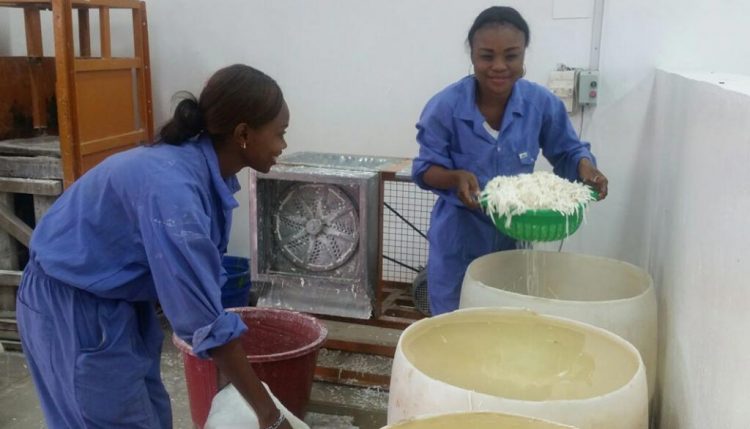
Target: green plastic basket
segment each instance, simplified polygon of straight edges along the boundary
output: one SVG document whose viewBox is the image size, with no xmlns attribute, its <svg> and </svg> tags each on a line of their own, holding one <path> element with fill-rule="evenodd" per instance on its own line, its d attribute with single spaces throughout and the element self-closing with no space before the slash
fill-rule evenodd
<svg viewBox="0 0 750 429">
<path fill-rule="evenodd" d="M 512 217 L 510 226 L 506 228 L 506 216 L 500 216 L 493 213 L 491 217 L 497 229 L 504 234 L 517 240 L 531 242 L 540 242 L 559 241 L 576 232 L 580 226 L 583 219 L 585 207 L 583 203 L 574 214 L 567 216 L 552 210 L 530 210 Z M 481 205 L 486 210 L 486 201 L 482 200 Z M 594 199 L 598 199 L 598 193 L 592 192 Z"/>
</svg>

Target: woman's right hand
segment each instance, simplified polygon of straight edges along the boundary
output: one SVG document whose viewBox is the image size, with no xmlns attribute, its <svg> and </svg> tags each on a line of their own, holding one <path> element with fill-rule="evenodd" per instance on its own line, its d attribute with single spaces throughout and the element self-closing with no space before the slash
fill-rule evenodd
<svg viewBox="0 0 750 429">
<path fill-rule="evenodd" d="M 477 197 L 480 193 L 479 185 L 476 176 L 471 172 L 463 170 L 454 170 L 453 172 L 455 183 L 455 187 L 458 198 L 462 201 L 465 206 L 471 209 L 476 209 L 480 207 Z"/>
<path fill-rule="evenodd" d="M 235 338 L 227 343 L 209 350 L 209 354 L 220 371 L 224 374 L 253 409 L 258 419 L 259 427 L 263 429 L 272 427 L 279 417 L 280 411 L 276 406 L 268 392 L 257 377 L 252 367 L 246 358 L 246 354 L 239 338 Z M 279 427 L 281 429 L 291 429 L 290 423 L 285 419 Z"/>
<path fill-rule="evenodd" d="M 435 188 L 449 190 L 455 189 L 458 197 L 465 206 L 471 209 L 479 208 L 479 204 L 477 198 L 480 192 L 479 185 L 476 176 L 471 172 L 464 170 L 450 170 L 441 166 L 433 165 L 424 173 L 423 178 L 424 182 L 428 185 Z"/>
</svg>

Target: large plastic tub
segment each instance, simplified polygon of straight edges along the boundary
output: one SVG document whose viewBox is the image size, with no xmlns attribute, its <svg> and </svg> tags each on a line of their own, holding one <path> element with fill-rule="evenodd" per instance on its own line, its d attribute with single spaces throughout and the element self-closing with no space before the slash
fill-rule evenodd
<svg viewBox="0 0 750 429">
<path fill-rule="evenodd" d="M 383 429 L 459 429 L 463 428 L 470 429 L 576 429 L 572 426 L 559 424 L 539 419 L 502 413 L 480 412 L 467 412 L 465 413 L 456 413 L 427 416 L 405 421 L 384 427 Z"/>
<path fill-rule="evenodd" d="M 318 351 L 327 337 L 327 330 L 323 324 L 311 316 L 288 310 L 264 308 L 246 307 L 227 310 L 240 314 L 249 329 L 241 338 L 247 357 L 258 377 L 267 384 L 273 393 L 289 411 L 302 418 L 309 399 Z M 173 342 L 182 352 L 192 420 L 199 429 L 204 426 L 210 410 L 212 399 L 219 390 L 228 384 L 228 380 L 219 371 L 213 361 L 200 359 L 192 351 L 192 347 L 173 334 Z"/>
<path fill-rule="evenodd" d="M 478 411 L 493 411 L 537 418 L 585 429 L 646 429 L 648 425 L 648 394 L 644 367 L 638 351 L 624 339 L 600 328 L 569 319 L 536 314 L 528 310 L 513 308 L 476 308 L 459 310 L 413 323 L 401 334 L 394 357 L 389 395 L 388 423 L 393 424 L 411 418 L 439 413 Z"/>
<path fill-rule="evenodd" d="M 467 268 L 462 288 L 460 308 L 499 306 L 528 308 L 533 311 L 578 320 L 611 331 L 633 344 L 640 352 L 646 368 L 650 397 L 654 392 L 657 367 L 657 304 L 652 278 L 647 272 L 633 265 L 618 260 L 572 253 L 520 250 L 491 253 L 475 260 Z"/>
</svg>

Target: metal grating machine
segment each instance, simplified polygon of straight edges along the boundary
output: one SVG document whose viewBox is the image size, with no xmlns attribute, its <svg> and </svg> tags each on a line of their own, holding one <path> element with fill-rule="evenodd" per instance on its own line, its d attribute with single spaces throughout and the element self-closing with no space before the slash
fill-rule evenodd
<svg viewBox="0 0 750 429">
<path fill-rule="evenodd" d="M 383 293 L 384 286 L 389 291 L 408 290 L 416 274 L 426 263 L 427 241 L 424 236 L 429 222 L 429 214 L 434 198 L 431 193 L 420 190 L 409 180 L 410 163 L 407 159 L 310 152 L 299 152 L 284 156 L 273 170 L 266 174 L 251 174 L 250 188 L 251 256 L 251 272 L 259 306 L 281 307 L 312 313 L 366 319 L 399 305 L 396 298 Z"/>
</svg>

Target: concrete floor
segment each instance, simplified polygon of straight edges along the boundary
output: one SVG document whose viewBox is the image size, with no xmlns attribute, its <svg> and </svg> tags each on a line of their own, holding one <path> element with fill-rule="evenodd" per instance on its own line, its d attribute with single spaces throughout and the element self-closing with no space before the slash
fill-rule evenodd
<svg viewBox="0 0 750 429">
<path fill-rule="evenodd" d="M 306 420 L 312 429 L 376 429 L 385 425 L 387 401 L 387 393 L 380 390 L 351 387 L 315 382 Z M 29 375 L 24 356 L 20 353 L 10 352 L 0 352 L 0 429 L 29 429 L 46 427 L 33 384 Z M 169 332 L 165 332 L 165 341 L 161 364 L 163 381 L 172 399 L 173 422 L 175 429 L 189 429 L 193 428 L 189 413 L 189 408 L 181 356 L 169 339 Z"/>
</svg>

